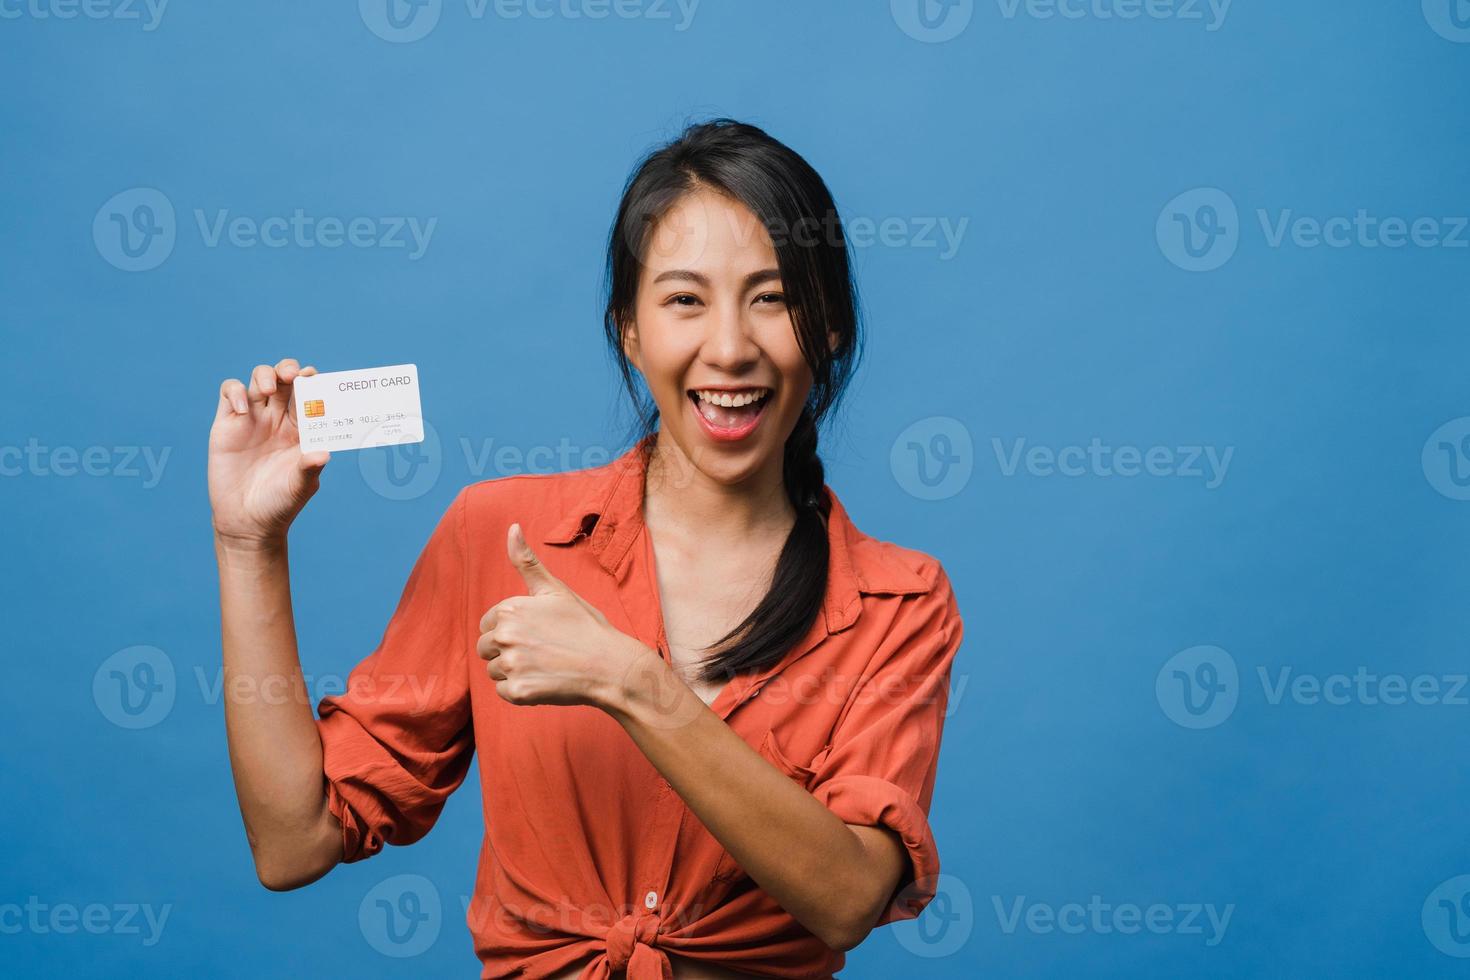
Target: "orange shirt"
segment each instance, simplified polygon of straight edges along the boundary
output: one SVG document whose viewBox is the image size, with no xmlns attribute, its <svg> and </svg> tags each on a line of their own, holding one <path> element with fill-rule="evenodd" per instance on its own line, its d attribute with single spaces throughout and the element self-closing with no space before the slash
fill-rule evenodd
<svg viewBox="0 0 1470 980">
<path fill-rule="evenodd" d="M 745 874 L 611 717 L 594 706 L 513 705 L 501 699 L 476 650 L 481 617 L 494 603 L 527 590 L 504 552 L 509 524 L 518 521 L 546 567 L 621 629 L 667 658 L 650 537 L 642 520 L 644 458 L 636 446 L 605 466 L 554 475 L 522 475 L 479 482 L 462 490 L 439 523 L 417 562 L 379 646 L 352 671 L 345 694 L 323 698 L 318 709 L 329 805 L 343 826 L 344 861 L 356 861 L 426 835 L 478 750 L 485 831 L 467 920 L 485 977 L 545 978 L 582 964 L 581 980 L 668 980 L 667 952 L 766 977 L 829 977 L 845 960 L 791 917 Z M 824 604 L 807 635 L 775 666 L 730 680 L 710 707 L 744 739 L 847 823 L 891 828 L 902 838 L 910 863 L 877 925 L 917 916 L 933 897 L 940 863 L 928 820 L 953 660 L 962 639 L 962 622 L 948 577 L 935 558 L 863 535 L 829 488 L 829 578 Z"/>
</svg>

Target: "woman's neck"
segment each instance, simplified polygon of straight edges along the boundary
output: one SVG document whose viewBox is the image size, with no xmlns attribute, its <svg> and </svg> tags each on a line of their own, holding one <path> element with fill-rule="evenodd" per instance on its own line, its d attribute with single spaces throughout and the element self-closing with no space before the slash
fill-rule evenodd
<svg viewBox="0 0 1470 980">
<path fill-rule="evenodd" d="M 797 515 L 784 488 L 782 457 L 777 456 L 746 479 L 736 484 L 724 484 L 703 473 L 664 430 L 660 430 L 651 452 L 645 482 L 644 517 L 649 526 L 736 541 L 774 537 L 784 541 Z"/>
</svg>

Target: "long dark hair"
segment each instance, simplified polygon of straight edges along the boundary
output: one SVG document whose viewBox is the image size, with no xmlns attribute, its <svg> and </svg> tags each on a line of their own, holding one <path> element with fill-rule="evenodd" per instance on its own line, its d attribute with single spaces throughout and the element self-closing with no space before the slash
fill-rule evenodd
<svg viewBox="0 0 1470 980">
<path fill-rule="evenodd" d="M 818 426 L 839 401 L 860 355 L 859 302 L 844 234 L 831 194 L 820 176 L 800 155 L 755 126 L 724 118 L 688 126 L 676 139 L 654 150 L 639 163 L 626 184 L 607 247 L 605 334 L 638 417 L 639 438 L 653 434 L 658 420 L 658 407 L 638 383 L 623 346 L 624 329 L 633 318 L 641 268 L 655 223 L 684 195 L 705 186 L 743 203 L 762 223 L 771 238 L 800 349 L 811 370 L 814 386 L 785 447 L 783 465 L 784 486 L 798 516 L 780 554 L 770 589 L 746 619 L 708 649 L 724 648 L 700 664 L 700 680 L 714 682 L 774 665 L 804 636 L 821 610 L 826 591 L 829 551 L 826 523 L 830 508 L 818 446 Z M 837 334 L 836 350 L 829 349 L 827 331 Z"/>
</svg>

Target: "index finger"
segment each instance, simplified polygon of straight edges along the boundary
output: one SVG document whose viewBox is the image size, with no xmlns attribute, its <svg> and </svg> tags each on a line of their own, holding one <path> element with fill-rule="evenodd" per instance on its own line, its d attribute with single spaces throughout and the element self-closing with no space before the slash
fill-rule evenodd
<svg viewBox="0 0 1470 980">
<path fill-rule="evenodd" d="M 500 603 L 498 603 L 488 609 L 479 622 L 480 634 L 488 633 L 494 629 L 496 625 Z"/>
</svg>

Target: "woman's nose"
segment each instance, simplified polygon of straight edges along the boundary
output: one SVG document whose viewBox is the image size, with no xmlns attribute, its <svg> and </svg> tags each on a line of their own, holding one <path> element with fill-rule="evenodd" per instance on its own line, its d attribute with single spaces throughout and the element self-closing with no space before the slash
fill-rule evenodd
<svg viewBox="0 0 1470 980">
<path fill-rule="evenodd" d="M 707 364 L 735 373 L 741 368 L 747 367 L 758 359 L 760 350 L 751 335 L 750 326 L 738 304 L 721 304 L 707 320 L 708 328 L 701 350 L 701 357 Z"/>
</svg>

